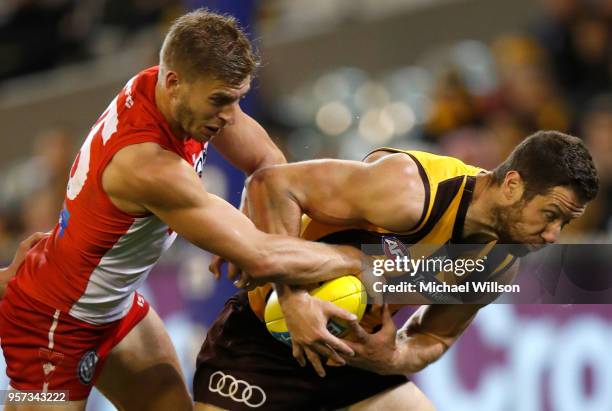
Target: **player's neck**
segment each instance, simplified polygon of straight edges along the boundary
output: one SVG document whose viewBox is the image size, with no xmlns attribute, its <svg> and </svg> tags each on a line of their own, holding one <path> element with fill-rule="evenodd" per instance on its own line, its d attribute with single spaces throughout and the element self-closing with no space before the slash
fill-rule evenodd
<svg viewBox="0 0 612 411">
<path fill-rule="evenodd" d="M 495 198 L 496 194 L 496 188 L 493 183 L 490 173 L 476 176 L 476 182 L 471 202 L 468 208 L 463 229 L 463 240 L 469 240 L 470 242 L 477 243 L 492 241 L 497 239 L 497 235 L 494 224 L 495 220 L 492 214 L 492 205 L 496 204 Z"/>
<path fill-rule="evenodd" d="M 169 97 L 158 82 L 155 87 L 155 102 L 158 109 L 165 119 L 169 125 L 174 135 L 179 138 L 185 138 L 184 134 L 178 122 L 174 121 L 171 113 Z"/>
</svg>

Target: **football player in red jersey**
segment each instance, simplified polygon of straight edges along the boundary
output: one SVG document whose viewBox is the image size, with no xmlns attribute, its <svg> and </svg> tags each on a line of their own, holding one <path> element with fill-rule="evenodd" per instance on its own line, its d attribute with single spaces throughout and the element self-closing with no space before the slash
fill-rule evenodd
<svg viewBox="0 0 612 411">
<path fill-rule="evenodd" d="M 270 235 L 257 230 L 248 218 L 225 201 L 204 191 L 200 177 L 209 141 L 232 163 L 249 174 L 265 165 L 284 162 L 284 158 L 258 123 L 241 111 L 239 101 L 247 93 L 257 62 L 250 43 L 233 19 L 198 9 L 177 19 L 165 39 L 160 55 L 160 65 L 141 71 L 129 81 L 95 123 L 84 142 L 71 169 L 63 210 L 55 229 L 30 250 L 8 286 L 0 307 L 0 337 L 12 390 L 42 392 L 67 390 L 70 401 L 60 405 L 64 410 L 82 410 L 94 384 L 119 410 L 185 410 L 193 408 L 175 350 L 160 318 L 136 290 L 177 234 L 244 269 L 238 284 L 252 286 L 262 282 L 312 283 L 361 270 L 361 253 L 350 246 L 330 246 L 279 235 Z M 347 345 L 327 333 L 321 338 L 338 352 L 353 353 Z M 10 410 L 37 410 L 41 405 L 24 403 L 6 405 Z M 349 319 L 346 313 L 338 309 L 336 315 Z"/>
</svg>

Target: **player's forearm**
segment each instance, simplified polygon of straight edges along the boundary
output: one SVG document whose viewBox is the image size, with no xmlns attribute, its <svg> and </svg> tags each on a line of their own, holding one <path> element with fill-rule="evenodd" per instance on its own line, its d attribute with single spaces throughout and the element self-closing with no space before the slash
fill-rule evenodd
<svg viewBox="0 0 612 411">
<path fill-rule="evenodd" d="M 410 317 L 399 331 L 399 335 L 404 338 L 416 335 L 425 335 L 440 342 L 448 349 L 459 337 L 472 321 L 478 310 L 483 306 L 479 305 L 464 304 L 462 305 L 448 305 L 432 305 L 422 306 Z"/>
<path fill-rule="evenodd" d="M 477 306 L 461 305 L 432 305 L 420 307 L 407 321 L 397 334 L 397 345 L 398 353 L 395 360 L 391 365 L 391 372 L 406 374 L 419 372 L 430 364 L 438 360 L 453 344 L 467 327 L 473 318 L 477 310 Z"/>
<path fill-rule="evenodd" d="M 267 241 L 265 252 L 267 256 L 268 266 L 260 275 L 253 273 L 254 277 L 264 278 L 268 281 L 272 282 L 295 285 L 306 284 L 333 279 L 344 275 L 357 273 L 361 271 L 363 254 L 358 250 L 350 246 L 333 246 L 320 243 L 309 242 L 295 238 L 279 237 L 275 236 Z"/>
<path fill-rule="evenodd" d="M 446 312 L 448 307 L 444 306 L 421 306 L 406 322 L 402 328 L 398 331 L 396 340 L 398 353 L 395 360 L 391 365 L 392 372 L 404 374 L 409 374 L 418 372 L 437 360 L 448 350 L 467 325 L 463 326 L 463 321 L 453 321 L 441 313 Z M 443 323 L 446 317 L 448 323 Z"/>
<path fill-rule="evenodd" d="M 448 347 L 441 341 L 429 335 L 419 334 L 417 333 L 409 336 L 398 334 L 396 359 L 390 364 L 390 368 L 387 374 L 412 374 L 422 370 L 432 363 L 436 361 L 447 351 Z"/>
</svg>

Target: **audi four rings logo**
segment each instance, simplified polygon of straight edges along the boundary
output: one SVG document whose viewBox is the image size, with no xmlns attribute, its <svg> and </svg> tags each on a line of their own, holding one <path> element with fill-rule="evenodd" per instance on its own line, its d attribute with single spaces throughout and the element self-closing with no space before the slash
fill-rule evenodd
<svg viewBox="0 0 612 411">
<path fill-rule="evenodd" d="M 267 398 L 263 389 L 256 385 L 252 385 L 243 380 L 237 379 L 230 375 L 227 375 L 221 371 L 216 371 L 210 376 L 209 383 L 209 391 L 216 393 L 224 397 L 228 397 L 239 403 L 243 403 L 251 408 L 257 408 L 263 405 Z"/>
</svg>

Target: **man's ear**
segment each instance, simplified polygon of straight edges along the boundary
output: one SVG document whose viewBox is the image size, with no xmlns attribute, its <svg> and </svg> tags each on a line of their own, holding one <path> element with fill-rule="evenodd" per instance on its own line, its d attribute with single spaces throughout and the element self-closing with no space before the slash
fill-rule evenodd
<svg viewBox="0 0 612 411">
<path fill-rule="evenodd" d="M 524 185 L 524 181 L 521 176 L 519 172 L 515 170 L 512 170 L 507 173 L 505 177 L 501 188 L 502 190 L 503 199 L 510 204 L 514 204 L 522 198 L 525 189 Z"/>
<path fill-rule="evenodd" d="M 171 97 L 175 97 L 178 92 L 178 89 L 180 85 L 180 80 L 179 76 L 177 72 L 172 70 L 167 70 L 164 74 L 163 81 L 164 87 L 168 93 Z"/>
</svg>

